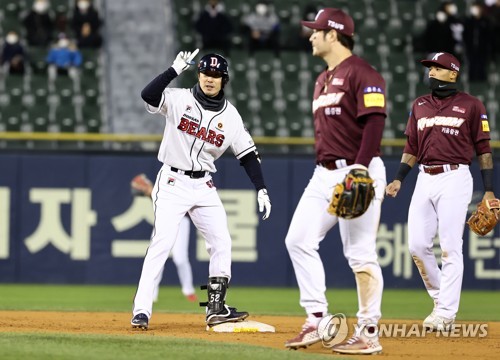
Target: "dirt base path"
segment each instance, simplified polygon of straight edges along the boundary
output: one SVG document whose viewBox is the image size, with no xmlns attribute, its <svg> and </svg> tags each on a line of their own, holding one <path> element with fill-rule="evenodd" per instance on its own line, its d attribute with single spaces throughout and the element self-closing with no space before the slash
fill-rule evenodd
<svg viewBox="0 0 500 360">
<path fill-rule="evenodd" d="M 248 319 L 273 325 L 276 329 L 276 333 L 220 333 L 206 332 L 204 324 L 204 319 L 201 315 L 155 313 L 151 320 L 148 332 L 130 329 L 130 313 L 110 313 L 66 312 L 62 313 L 30 311 L 0 311 L 0 332 L 78 333 L 83 334 L 108 334 L 130 336 L 164 336 L 182 338 L 193 338 L 217 342 L 232 343 L 245 343 L 285 350 L 284 345 L 286 340 L 295 336 L 300 329 L 305 318 L 302 317 L 264 316 L 252 316 Z M 497 359 L 500 352 L 500 323 L 491 322 L 487 324 L 487 335 L 480 338 L 481 331 L 474 337 L 465 337 L 457 334 L 452 337 L 439 336 L 435 333 L 429 333 L 422 337 L 416 336 L 414 331 L 411 337 L 381 337 L 383 352 L 380 356 L 389 359 L 455 359 L 460 358 L 475 359 Z M 330 350 L 324 347 L 319 343 L 304 349 L 296 350 L 310 353 L 333 354 Z M 409 321 L 391 320 L 390 324 L 399 324 L 399 328 L 403 329 L 402 324 L 406 324 L 407 330 L 411 328 L 413 323 Z"/>
</svg>

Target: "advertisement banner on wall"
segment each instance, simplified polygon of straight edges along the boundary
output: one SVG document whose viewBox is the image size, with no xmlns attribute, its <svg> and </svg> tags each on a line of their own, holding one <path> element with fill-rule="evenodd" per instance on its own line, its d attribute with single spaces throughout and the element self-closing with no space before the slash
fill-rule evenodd
<svg viewBox="0 0 500 360">
<path fill-rule="evenodd" d="M 12 154 L 0 154 L 0 281 L 6 283 L 117 284 L 136 284 L 140 275 L 143 259 L 148 246 L 154 220 L 152 203 L 150 197 L 134 196 L 130 191 L 130 181 L 136 175 L 143 172 L 154 181 L 161 164 L 156 159 L 155 154 Z M 315 166 L 313 157 L 276 156 L 264 158 L 262 165 L 272 204 L 271 217 L 264 222 L 259 215 L 255 191 L 243 168 L 234 157 L 228 156 L 216 161 L 218 171 L 212 176 L 228 215 L 228 225 L 232 238 L 232 282 L 239 285 L 260 286 L 296 286 L 295 276 L 284 242 L 292 215 L 301 195 L 311 176 Z M 386 198 L 383 203 L 381 219 L 377 239 L 377 250 L 386 288 L 411 288 L 423 286 L 418 271 L 408 250 L 407 221 L 409 204 L 412 196 L 418 170 L 414 169 L 407 178 L 397 198 Z M 477 237 L 466 225 L 463 238 L 464 268 L 463 288 L 500 289 L 500 233 L 498 227 L 485 237 Z M 324 263 L 328 287 L 355 287 L 354 277 L 344 256 L 337 225 L 327 235 L 320 245 L 319 251 Z M 189 253 L 195 284 L 206 283 L 209 259 L 204 238 L 191 223 Z M 473 164 L 474 192 L 469 212 L 482 197 L 482 183 L 478 166 Z M 163 284 L 178 284 L 178 278 L 172 261 L 168 259 Z M 388 180 L 396 172 L 399 162 L 398 158 L 385 158 Z M 442 257 L 437 236 L 433 250 L 439 265 Z M 494 178 L 499 179 L 498 170 Z"/>
</svg>

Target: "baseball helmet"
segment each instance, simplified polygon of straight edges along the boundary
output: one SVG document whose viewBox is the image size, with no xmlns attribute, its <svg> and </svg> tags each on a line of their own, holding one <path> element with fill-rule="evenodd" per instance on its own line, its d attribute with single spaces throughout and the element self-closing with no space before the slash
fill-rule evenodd
<svg viewBox="0 0 500 360">
<path fill-rule="evenodd" d="M 206 55 L 201 58 L 198 64 L 198 73 L 203 73 L 211 76 L 218 77 L 222 77 L 222 84 L 225 85 L 229 80 L 229 66 L 227 61 L 224 57 L 220 55 L 215 53 L 211 53 Z"/>
</svg>

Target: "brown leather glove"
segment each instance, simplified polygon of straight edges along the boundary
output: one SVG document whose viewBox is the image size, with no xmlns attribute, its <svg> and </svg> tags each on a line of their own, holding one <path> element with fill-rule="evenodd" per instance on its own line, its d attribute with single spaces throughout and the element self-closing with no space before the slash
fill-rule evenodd
<svg viewBox="0 0 500 360">
<path fill-rule="evenodd" d="M 477 205 L 477 208 L 472 214 L 468 220 L 467 223 L 472 231 L 478 235 L 483 236 L 487 234 L 495 227 L 499 220 L 500 199 L 492 199 L 488 200 L 484 199 Z"/>
<path fill-rule="evenodd" d="M 336 185 L 334 188 L 332 199 L 327 210 L 330 214 L 336 216 L 347 219 L 350 219 L 358 217 L 365 213 L 369 206 L 375 194 L 374 187 L 374 180 L 370 177 L 367 169 L 359 168 L 354 168 L 346 176 L 343 182 Z"/>
</svg>

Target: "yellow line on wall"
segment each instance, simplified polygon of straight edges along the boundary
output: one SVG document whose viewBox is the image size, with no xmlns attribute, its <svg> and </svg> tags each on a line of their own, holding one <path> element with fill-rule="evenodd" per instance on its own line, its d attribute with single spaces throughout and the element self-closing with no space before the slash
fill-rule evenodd
<svg viewBox="0 0 500 360">
<path fill-rule="evenodd" d="M 53 141 L 78 141 L 101 142 L 160 142 L 163 135 L 141 134 L 121 134 L 101 133 L 97 134 L 85 133 L 45 133 L 23 132 L 0 132 L 0 139 L 5 140 L 18 140 Z M 314 138 L 308 137 L 254 137 L 254 141 L 260 145 L 314 145 Z M 404 147 L 406 139 L 382 139 L 382 146 Z M 490 142 L 493 148 L 500 148 L 500 141 L 495 140 Z"/>
</svg>

